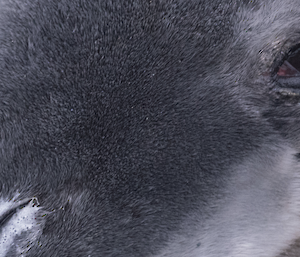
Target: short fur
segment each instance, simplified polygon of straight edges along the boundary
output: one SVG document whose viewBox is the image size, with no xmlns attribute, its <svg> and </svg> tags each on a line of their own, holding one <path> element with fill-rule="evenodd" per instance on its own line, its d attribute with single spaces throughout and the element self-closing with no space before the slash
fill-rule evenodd
<svg viewBox="0 0 300 257">
<path fill-rule="evenodd" d="M 300 140 L 300 105 L 286 98 L 278 102 L 275 93 L 276 81 L 272 80 L 272 73 L 285 53 L 300 41 L 300 0 L 198 0 L 154 0 L 150 1 L 140 0 L 0 0 L 0 198 L 8 204 L 18 191 L 19 199 L 35 197 L 39 202 L 39 233 L 28 239 L 25 232 L 16 244 L 21 247 L 30 239 L 30 246 L 22 248 L 26 257 L 50 256 L 157 257 L 274 257 L 285 249 L 300 236 L 300 168 L 299 164 Z M 18 251 L 9 249 L 6 256 L 17 256 Z M 1 231 L 5 231 L 5 222 Z"/>
</svg>

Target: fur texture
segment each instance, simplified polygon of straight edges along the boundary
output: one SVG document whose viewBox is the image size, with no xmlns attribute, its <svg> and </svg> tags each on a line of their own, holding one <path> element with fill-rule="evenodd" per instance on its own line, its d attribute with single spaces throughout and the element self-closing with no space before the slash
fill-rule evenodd
<svg viewBox="0 0 300 257">
<path fill-rule="evenodd" d="M 9 236 L 20 248 L 27 239 L 31 245 L 21 252 L 27 257 L 49 256 L 134 257 L 276 257 L 300 236 L 300 180 L 299 153 L 300 107 L 293 97 L 278 99 L 277 83 L 272 76 L 284 55 L 300 41 L 300 0 L 198 0 L 151 0 L 114 0 L 0 0 L 0 239 L 8 257 L 17 256 L 19 252 L 10 248 L 4 238 L 13 221 L 28 210 L 30 214 L 24 224 L 31 223 L 23 233 L 10 232 Z M 7 207 L 14 208 L 12 197 L 16 202 L 36 198 L 40 206 L 26 206 L 12 215 L 11 221 L 5 221 Z"/>
</svg>

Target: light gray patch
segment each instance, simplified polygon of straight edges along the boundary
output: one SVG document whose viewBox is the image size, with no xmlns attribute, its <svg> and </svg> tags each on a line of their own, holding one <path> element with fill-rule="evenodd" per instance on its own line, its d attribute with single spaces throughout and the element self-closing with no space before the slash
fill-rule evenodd
<svg viewBox="0 0 300 257">
<path fill-rule="evenodd" d="M 9 200 L 5 199 L 0 199 L 0 216 L 1 220 L 0 235 L 0 257 L 19 255 L 26 256 L 26 254 L 30 249 L 33 244 L 37 243 L 38 238 L 42 231 L 44 224 L 45 211 L 43 212 L 41 207 L 38 207 L 38 203 L 36 198 L 20 200 L 16 200 L 19 195 L 16 195 L 13 199 Z"/>
<path fill-rule="evenodd" d="M 244 161 L 239 165 L 232 167 L 236 174 L 230 181 L 221 200 L 215 203 L 215 209 L 216 215 L 204 222 L 196 213 L 188 218 L 181 231 L 170 243 L 163 252 L 155 257 L 197 257 L 201 256 L 210 257 L 251 257 L 255 256 L 266 257 L 276 256 L 287 246 L 300 236 L 300 183 L 299 164 L 293 156 L 298 152 L 289 147 L 276 150 L 266 147 Z M 264 153 L 267 151 L 272 153 L 267 159 Z"/>
</svg>

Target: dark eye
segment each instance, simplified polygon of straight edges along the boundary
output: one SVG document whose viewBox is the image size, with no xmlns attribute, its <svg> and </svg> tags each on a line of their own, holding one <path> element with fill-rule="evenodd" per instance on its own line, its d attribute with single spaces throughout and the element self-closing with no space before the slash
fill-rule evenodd
<svg viewBox="0 0 300 257">
<path fill-rule="evenodd" d="M 300 47 L 299 45 L 294 49 L 296 50 L 291 50 L 284 61 L 279 67 L 277 73 L 277 80 L 279 84 L 283 87 L 294 88 L 300 88 Z"/>
</svg>

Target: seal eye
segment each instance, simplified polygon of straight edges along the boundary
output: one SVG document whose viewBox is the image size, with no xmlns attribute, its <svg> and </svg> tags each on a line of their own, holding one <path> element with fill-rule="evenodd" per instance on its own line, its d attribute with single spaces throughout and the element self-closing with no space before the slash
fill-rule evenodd
<svg viewBox="0 0 300 257">
<path fill-rule="evenodd" d="M 299 88 L 300 90 L 300 47 L 298 44 L 296 50 L 291 50 L 281 65 L 280 65 L 276 74 L 277 76 L 277 81 L 279 82 L 280 86 L 288 88 Z"/>
</svg>

